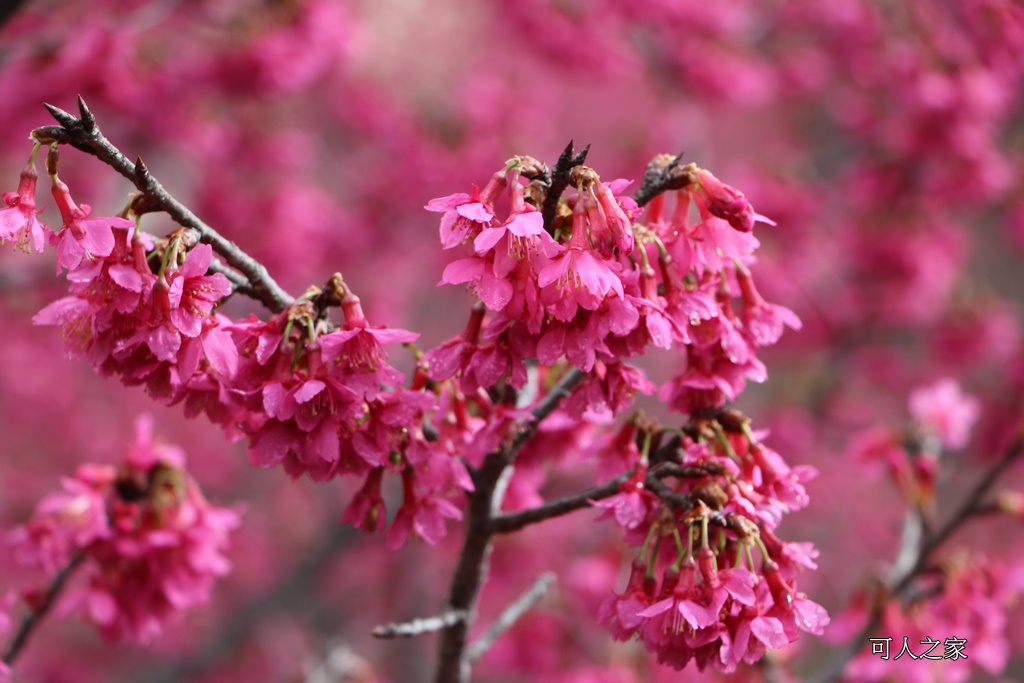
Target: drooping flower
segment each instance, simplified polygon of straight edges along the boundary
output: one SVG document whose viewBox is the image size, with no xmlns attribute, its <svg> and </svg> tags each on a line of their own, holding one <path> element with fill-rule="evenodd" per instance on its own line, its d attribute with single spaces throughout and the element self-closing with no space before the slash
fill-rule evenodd
<svg viewBox="0 0 1024 683">
<path fill-rule="evenodd" d="M 776 225 L 773 221 L 754 212 L 752 207 L 742 192 L 722 182 L 710 172 L 704 169 L 699 169 L 696 174 L 694 193 L 701 207 L 706 209 L 711 215 L 724 219 L 736 230 L 742 232 L 752 232 L 755 222 L 759 221 L 771 225 Z"/>
<path fill-rule="evenodd" d="M 766 302 L 757 290 L 749 271 L 740 265 L 735 273 L 740 286 L 743 304 L 741 315 L 744 329 L 756 345 L 762 347 L 775 344 L 782 335 L 784 325 L 794 330 L 800 330 L 803 324 L 793 311 L 783 306 Z"/>
<path fill-rule="evenodd" d="M 73 479 L 64 480 L 65 491 L 45 498 L 29 522 L 11 533 L 16 558 L 25 565 L 41 567 L 50 577 L 67 566 L 72 556 L 81 556 L 84 586 L 72 588 L 67 600 L 107 638 L 146 642 L 159 635 L 165 624 L 184 609 L 207 602 L 215 579 L 228 573 L 231 566 L 224 554 L 230 533 L 239 523 L 237 512 L 209 504 L 184 468 L 184 455 L 179 449 L 153 442 L 151 423 L 143 417 L 137 425 L 136 441 L 129 450 L 122 466 L 82 465 Z"/>
<path fill-rule="evenodd" d="M 89 218 L 92 209 L 87 205 L 79 205 L 75 203 L 66 184 L 53 175 L 52 193 L 61 214 L 63 223 L 61 230 L 52 238 L 56 249 L 58 270 L 62 267 L 69 271 L 75 270 L 85 261 L 104 258 L 110 255 L 114 248 L 115 242 L 112 227 L 134 229 L 134 223 L 123 218 L 117 217 Z"/>
<path fill-rule="evenodd" d="M 422 539 L 431 545 L 437 544 L 447 534 L 444 519 L 462 520 L 462 511 L 451 502 L 443 498 L 428 494 L 423 494 L 417 491 L 416 477 L 409 473 L 403 473 L 403 502 L 387 534 L 386 544 L 389 549 L 398 549 L 410 536 Z"/>
<path fill-rule="evenodd" d="M 38 220 L 35 201 L 35 195 L 38 177 L 34 164 L 30 163 L 21 173 L 17 191 L 3 193 L 2 199 L 6 206 L 0 210 L 0 245 L 12 241 L 15 247 L 27 253 L 29 244 L 38 252 L 42 252 L 50 234 L 48 229 Z"/>
<path fill-rule="evenodd" d="M 616 294 L 621 300 L 624 296 L 623 285 L 616 272 L 621 266 L 615 261 L 606 261 L 596 252 L 592 250 L 587 234 L 586 215 L 581 202 L 577 202 L 573 215 L 573 229 L 568 248 L 565 252 L 551 261 L 538 275 L 538 284 L 542 289 L 541 297 L 551 313 L 559 320 L 568 322 L 574 319 L 579 307 L 595 311 L 609 294 Z"/>
</svg>

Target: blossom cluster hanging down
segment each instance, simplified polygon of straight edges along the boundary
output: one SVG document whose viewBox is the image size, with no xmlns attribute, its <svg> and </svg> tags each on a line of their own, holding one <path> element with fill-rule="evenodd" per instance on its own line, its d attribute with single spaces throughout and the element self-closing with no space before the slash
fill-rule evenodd
<svg viewBox="0 0 1024 683">
<path fill-rule="evenodd" d="M 210 504 L 185 469 L 185 456 L 180 449 L 153 441 L 151 418 L 138 419 L 135 444 L 128 450 L 122 465 L 81 464 L 73 477 L 62 480 L 62 490 L 42 499 L 30 521 L 8 533 L 7 540 L 18 563 L 38 569 L 51 579 L 79 564 L 84 577 L 74 576 L 72 590 L 63 597 L 67 611 L 77 610 L 84 619 L 94 624 L 105 638 L 149 642 L 159 635 L 168 621 L 180 615 L 182 610 L 207 603 L 215 580 L 229 573 L 231 567 L 226 555 L 229 533 L 239 525 L 238 512 Z M 27 590 L 22 595 L 28 608 L 34 610 L 43 598 L 40 591 Z"/>
<path fill-rule="evenodd" d="M 465 467 L 452 453 L 452 442 L 428 440 L 421 426 L 426 415 L 437 410 L 438 396 L 426 391 L 402 389 L 403 375 L 388 364 L 383 345 L 413 341 L 417 334 L 368 324 L 356 295 L 337 277 L 330 293 L 345 315 L 344 324 L 332 326 L 311 300 L 321 293 L 317 288 L 272 319 L 229 320 L 214 309 L 233 289 L 224 274 L 208 272 L 214 259 L 212 247 L 196 242 L 194 231 L 179 229 L 161 241 L 152 238 L 125 217 L 93 218 L 87 205 L 78 206 L 56 172 L 55 147 L 48 158 L 54 196 L 64 221 L 56 233 L 37 223 L 34 213 L 35 168 L 30 162 L 16 198 L 10 198 L 6 215 L 18 212 L 5 238 L 21 245 L 52 246 L 69 282 L 69 295 L 50 304 L 34 317 L 35 324 L 60 326 L 69 355 L 86 358 L 98 372 L 119 377 L 127 385 L 143 385 L 153 398 L 169 404 L 182 404 L 189 415 L 204 413 L 234 438 L 249 437 L 251 462 L 262 467 L 282 466 L 293 478 L 306 474 L 320 482 L 345 473 L 366 477 L 366 483 L 343 518 L 369 531 L 382 529 L 387 519 L 380 487 L 384 469 L 402 476 L 405 501 L 389 532 L 388 544 L 397 548 L 411 533 L 433 543 L 445 535 L 444 518 L 461 519 L 461 511 L 447 498 L 471 486 Z"/>
<path fill-rule="evenodd" d="M 96 218 L 57 176 L 57 145 L 52 143 L 46 163 L 63 226 L 53 233 L 34 218 L 35 169 L 31 160 L 17 193 L 7 194 L 3 238 L 23 248 L 53 247 L 70 293 L 37 313 L 35 323 L 61 327 L 69 354 L 87 359 L 97 371 L 145 388 L 154 399 L 206 416 L 233 438 L 248 437 L 251 462 L 322 482 L 346 474 L 364 480 L 341 519 L 369 532 L 383 530 L 388 518 L 382 486 L 387 471 L 401 479 L 403 499 L 389 526 L 386 544 L 396 548 L 412 536 L 434 543 L 446 535 L 445 519 L 462 519 L 461 497 L 475 487 L 470 473 L 507 444 L 571 365 L 584 377 L 521 454 L 506 502 L 531 505 L 555 453 L 593 447 L 601 479 L 621 478 L 618 494 L 598 501 L 641 549 L 634 567 L 643 570 L 624 595 L 610 599 L 600 615 L 616 637 L 638 637 L 663 660 L 680 669 L 690 661 L 729 671 L 795 639 L 798 629 L 818 634 L 829 617 L 794 586 L 798 569 L 815 567 L 811 548 L 782 541 L 774 534 L 783 515 L 808 503 L 802 484 L 814 474 L 810 468 L 791 468 L 757 438 L 744 417 L 724 407 L 751 381 L 766 378 L 756 350 L 776 342 L 785 326 L 801 325 L 790 310 L 764 302 L 752 280 L 755 223 L 772 223 L 755 212 L 743 194 L 694 164 L 679 168 L 669 156 L 656 157 L 648 174 L 671 174 L 672 213 L 657 191 L 646 212 L 624 192 L 629 181 L 608 182 L 582 163 L 553 172 L 532 157 L 515 156 L 481 189 L 433 200 L 425 208 L 441 213 L 441 245 L 454 254 L 440 283 L 465 285 L 477 299 L 463 333 L 420 355 L 411 380 L 388 363 L 385 346 L 413 343 L 416 333 L 370 324 L 355 293 L 339 274 L 269 317 L 231 320 L 217 310 L 234 286 L 194 230 L 182 228 L 159 240 L 140 231 L 136 197 L 119 217 Z M 688 419 L 680 428 L 664 428 L 636 415 L 612 433 L 603 426 L 628 409 L 636 392 L 653 393 Z M 658 387 L 627 361 L 653 347 L 679 354 L 683 369 Z M 119 613 L 101 591 L 91 602 L 94 620 L 108 625 Z M 109 476 L 87 471 L 72 491 L 101 491 Z M 142 608 L 131 630 L 144 638 L 161 619 Z M 329 320 L 330 307 L 341 308 L 343 323 Z M 569 192 L 562 198 L 553 187 L 562 179 Z"/>
<path fill-rule="evenodd" d="M 681 171 L 670 215 L 663 195 L 655 196 L 644 217 L 635 200 L 623 195 L 627 181 L 602 182 L 594 170 L 580 166 L 572 169 L 570 193 L 547 226 L 540 208 L 550 172 L 534 158 L 516 157 L 481 190 L 435 199 L 426 208 L 441 213 L 441 244 L 458 255 L 445 270 L 441 284 L 464 284 L 480 301 L 463 333 L 425 354 L 422 366 L 436 382 L 455 381 L 468 397 L 499 381 L 521 389 L 533 358 L 546 367 L 564 360 L 591 374 L 567 401 L 565 411 L 578 420 L 587 410 L 617 415 L 628 407 L 636 390 L 652 394 L 657 387 L 625 360 L 656 347 L 680 353 L 683 370 L 662 384 L 658 397 L 689 418 L 678 435 L 635 419 L 596 441 L 600 472 L 611 476 L 633 470 L 616 495 L 596 502 L 641 547 L 627 591 L 604 602 L 600 617 L 618 639 L 638 638 L 663 662 L 680 669 L 691 662 L 730 671 L 794 640 L 800 630 L 821 635 L 828 614 L 795 587 L 799 570 L 816 567 L 811 545 L 783 542 L 775 533 L 783 516 L 808 504 L 803 484 L 816 473 L 809 467 L 791 468 L 752 431 L 746 418 L 722 407 L 743 390 L 745 380 L 763 381 L 766 373 L 755 351 L 778 340 L 785 326 L 798 329 L 801 321 L 789 310 L 761 298 L 748 267 L 758 243 L 751 232 L 756 222 L 772 223 L 754 212 L 742 193 L 692 164 Z M 507 216 L 498 219 L 496 207 L 504 191 L 509 196 Z M 664 156 L 652 162 L 656 169 L 672 162 Z"/>
</svg>

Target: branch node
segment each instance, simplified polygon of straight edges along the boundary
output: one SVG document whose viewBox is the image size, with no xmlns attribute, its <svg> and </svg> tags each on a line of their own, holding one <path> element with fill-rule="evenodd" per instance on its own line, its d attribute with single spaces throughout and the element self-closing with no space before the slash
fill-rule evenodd
<svg viewBox="0 0 1024 683">
<path fill-rule="evenodd" d="M 141 185 L 148 189 L 152 188 L 153 179 L 147 167 L 139 155 L 136 160 L 134 166 L 134 170 L 135 180 Z"/>
<path fill-rule="evenodd" d="M 78 105 L 80 113 L 80 121 L 84 132 L 91 135 L 97 128 L 95 116 L 90 110 L 83 97 L 79 94 L 78 99 Z"/>
<path fill-rule="evenodd" d="M 44 106 L 57 122 L 66 128 L 70 128 L 79 125 L 79 120 L 69 113 L 53 105 L 44 102 Z"/>
</svg>

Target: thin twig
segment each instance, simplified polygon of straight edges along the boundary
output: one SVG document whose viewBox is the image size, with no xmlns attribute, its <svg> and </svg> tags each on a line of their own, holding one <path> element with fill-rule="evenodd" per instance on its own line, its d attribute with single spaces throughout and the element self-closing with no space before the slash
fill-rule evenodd
<svg viewBox="0 0 1024 683">
<path fill-rule="evenodd" d="M 412 637 L 441 630 L 466 619 L 466 613 L 459 611 L 449 611 L 440 615 L 424 618 L 418 618 L 405 622 L 391 623 L 375 627 L 371 632 L 374 637 L 384 639 Z"/>
<path fill-rule="evenodd" d="M 79 552 L 74 555 L 66 566 L 60 570 L 51 583 L 38 606 L 27 613 L 22 620 L 18 630 L 12 639 L 3 657 L 3 662 L 10 667 L 13 663 L 26 644 L 34 630 L 52 607 L 57 597 L 71 575 L 84 559 L 84 554 Z"/>
<path fill-rule="evenodd" d="M 927 536 L 922 543 L 920 553 L 916 561 L 903 577 L 895 577 L 892 590 L 896 594 L 900 594 L 923 568 L 930 559 L 932 553 L 940 547 L 960 526 L 974 515 L 975 511 L 983 509 L 985 503 L 984 499 L 1000 477 L 1024 451 L 1024 432 L 1017 434 L 1000 459 L 982 477 L 961 505 L 941 528 Z"/>
<path fill-rule="evenodd" d="M 574 153 L 574 141 L 570 141 L 560 155 L 551 173 L 551 184 L 546 194 L 542 209 L 542 213 L 545 230 L 549 233 L 553 232 L 553 222 L 556 215 L 560 198 L 570 182 L 570 173 L 573 168 L 585 163 L 590 148 L 588 144 L 580 153 Z"/>
<path fill-rule="evenodd" d="M 590 506 L 591 502 L 604 499 L 619 493 L 621 484 L 627 481 L 632 475 L 631 469 L 603 485 L 556 499 L 535 507 L 511 513 L 499 514 L 493 517 L 490 528 L 494 534 L 501 534 L 516 531 L 533 524 L 564 515 L 570 512 Z"/>
<path fill-rule="evenodd" d="M 294 300 L 271 277 L 264 266 L 200 219 L 189 209 L 170 194 L 150 173 L 140 158 L 133 162 L 112 144 L 101 132 L 92 113 L 79 96 L 80 118 L 51 105 L 45 106 L 60 125 L 39 128 L 32 133 L 38 140 L 68 144 L 97 158 L 121 174 L 165 211 L 180 225 L 197 230 L 202 242 L 210 244 L 226 263 L 247 278 L 257 299 L 275 313 L 283 310 Z"/>
<path fill-rule="evenodd" d="M 818 678 L 814 679 L 815 683 L 832 683 L 840 679 L 847 665 L 857 654 L 880 623 L 886 602 L 903 596 L 914 580 L 924 569 L 935 551 L 939 549 L 952 534 L 977 513 L 986 511 L 987 505 L 985 498 L 1003 473 L 1009 468 L 1024 451 L 1024 433 L 1019 433 L 1000 459 L 985 473 L 960 506 L 940 529 L 922 537 L 911 528 L 905 527 L 902 542 L 892 569 L 884 580 L 880 582 L 879 591 L 867 620 L 864 625 Z M 909 514 L 920 518 L 920 514 L 915 510 Z M 914 522 L 908 519 L 907 525 L 913 526 Z"/>
<path fill-rule="evenodd" d="M 514 437 L 499 450 L 487 455 L 482 466 L 473 472 L 474 491 L 469 493 L 463 545 L 450 586 L 445 608 L 452 611 L 465 612 L 469 617 L 442 630 L 439 641 L 438 660 L 434 683 L 466 683 L 469 679 L 471 665 L 465 655 L 468 631 L 481 585 L 487 570 L 487 561 L 491 550 L 493 534 L 491 522 L 501 503 L 499 482 L 507 468 L 512 464 L 520 447 L 534 435 L 540 423 L 556 409 L 562 398 L 568 395 L 586 377 L 585 373 L 573 367 L 532 411 L 530 421 L 520 425 Z"/>
<path fill-rule="evenodd" d="M 494 534 L 502 534 L 517 531 L 525 527 L 587 507 L 593 502 L 605 499 L 619 493 L 622 485 L 633 476 L 634 470 L 630 469 L 604 484 L 550 501 L 535 507 L 510 513 L 498 514 L 492 518 L 491 529 Z M 701 478 L 712 476 L 706 469 L 694 466 L 683 466 L 669 462 L 662 462 L 649 472 L 645 480 L 645 486 L 660 495 L 667 495 L 674 501 L 683 500 L 683 494 L 677 494 L 658 480 L 666 477 L 687 478 Z"/>
<path fill-rule="evenodd" d="M 472 665 L 493 646 L 497 639 L 509 629 L 532 607 L 542 598 L 547 591 L 556 581 L 556 576 L 549 572 L 540 576 L 529 589 L 505 610 L 491 626 L 486 633 L 468 647 L 466 654 L 466 660 Z"/>
</svg>

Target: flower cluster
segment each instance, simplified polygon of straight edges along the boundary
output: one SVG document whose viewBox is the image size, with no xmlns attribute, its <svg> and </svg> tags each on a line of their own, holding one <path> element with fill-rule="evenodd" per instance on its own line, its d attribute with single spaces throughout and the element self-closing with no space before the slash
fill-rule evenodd
<svg viewBox="0 0 1024 683">
<path fill-rule="evenodd" d="M 944 450 L 960 450 L 968 443 L 971 430 L 981 411 L 977 399 L 963 393 L 957 381 L 947 378 L 929 385 L 918 387 L 911 392 L 907 403 L 912 421 L 903 431 L 880 427 L 870 428 L 856 437 L 850 447 L 853 455 L 867 463 L 882 463 L 905 498 L 916 505 L 933 505 L 939 471 L 939 459 Z"/>
<path fill-rule="evenodd" d="M 963 552 L 951 556 L 931 573 L 916 582 L 912 597 L 904 603 L 892 601 L 883 610 L 876 633 L 897 637 L 890 645 L 886 660 L 864 651 L 852 661 L 845 673 L 845 679 L 858 683 L 887 677 L 915 683 L 969 679 L 978 669 L 995 678 L 1004 670 L 1010 658 L 1011 648 L 1007 639 L 1008 615 L 1024 593 L 1024 581 L 1014 568 L 976 553 Z M 838 618 L 833 638 L 848 637 L 863 620 L 866 605 L 862 594 L 848 612 Z M 935 634 L 953 636 L 966 643 L 966 657 L 944 657 L 949 651 L 941 644 L 930 646 L 920 644 L 937 641 Z M 897 657 L 908 643 L 909 656 Z"/>
<path fill-rule="evenodd" d="M 781 456 L 763 444 L 750 429 L 748 421 L 735 411 L 724 411 L 712 418 L 693 418 L 683 432 L 656 451 L 660 458 L 656 464 L 642 453 L 634 474 L 613 497 L 597 502 L 642 547 L 624 592 L 606 600 L 600 608 L 600 619 L 617 639 L 639 638 L 660 661 L 680 670 L 693 660 L 701 670 L 710 665 L 724 672 L 733 672 L 741 662 L 754 663 L 770 648 L 780 648 L 797 638 L 799 630 L 820 635 L 830 621 L 824 609 L 797 589 L 795 579 L 801 569 L 814 569 L 817 552 L 807 543 L 784 543 L 775 533 L 783 514 L 803 508 L 809 501 L 803 484 L 817 473 L 809 466 L 789 467 Z M 650 445 L 650 434 L 642 438 Z"/>
<path fill-rule="evenodd" d="M 586 165 L 555 170 L 569 179 L 569 197 L 550 196 L 553 175 L 541 161 L 516 156 L 481 189 L 433 200 L 426 208 L 441 213 L 441 246 L 457 254 L 444 271 L 442 284 L 466 284 L 477 298 L 463 333 L 422 354 L 410 381 L 388 362 L 385 346 L 414 342 L 413 332 L 370 324 L 355 293 L 338 273 L 323 290 L 314 286 L 270 318 L 228 319 L 217 310 L 233 283 L 214 268 L 214 250 L 183 228 L 158 241 L 140 232 L 132 203 L 119 218 L 92 218 L 56 174 L 55 146 L 47 159 L 63 228 L 47 236 L 71 291 L 36 314 L 35 323 L 61 326 L 70 352 L 129 385 L 142 384 L 155 399 L 207 417 L 234 438 L 248 437 L 250 462 L 323 482 L 346 474 L 364 479 L 341 519 L 368 532 L 383 531 L 388 518 L 382 486 L 386 471 L 401 479 L 403 498 L 386 534 L 392 549 L 414 536 L 435 544 L 446 534 L 445 519 L 462 519 L 458 498 L 475 487 L 469 471 L 508 446 L 571 364 L 583 378 L 519 457 L 507 500 L 512 509 L 540 502 L 536 492 L 557 452 L 578 454 L 597 443 L 599 477 L 633 473 L 618 494 L 597 502 L 642 546 L 640 592 L 609 601 L 601 615 L 618 637 L 639 636 L 660 659 L 680 668 L 692 660 L 730 670 L 796 638 L 798 629 L 819 634 L 828 616 L 794 586 L 798 567 L 814 567 L 810 547 L 784 543 L 773 534 L 783 515 L 807 504 L 803 484 L 814 471 L 790 467 L 757 439 L 744 418 L 721 408 L 741 392 L 746 379 L 762 380 L 765 373 L 755 351 L 778 341 L 784 326 L 801 326 L 793 312 L 762 299 L 748 269 L 758 243 L 751 232 L 755 222 L 772 223 L 754 211 L 743 194 L 692 163 L 680 171 L 673 214 L 667 217 L 664 195 L 656 195 L 645 218 L 636 201 L 622 194 L 628 181 L 605 183 Z M 19 555 L 52 574 L 84 548 L 117 568 L 130 551 L 149 560 L 151 539 L 129 543 L 115 534 L 123 528 L 138 533 L 141 499 L 156 524 L 164 522 L 166 496 L 181 489 L 180 463 L 152 458 L 129 470 L 85 466 L 16 538 Z M 170 608 L 195 603 L 209 584 L 173 567 L 151 594 L 127 604 L 98 573 L 83 601 L 84 609 L 110 635 L 152 636 Z M 629 407 L 636 392 L 654 393 L 658 388 L 627 361 L 653 347 L 676 351 L 685 368 L 661 386 L 660 399 L 690 417 L 682 439 L 652 451 L 651 438 L 667 434 L 638 417 L 605 439 L 594 434 Z M 668 170 L 671 158 L 657 156 L 647 175 Z M 508 214 L 498 220 L 497 204 L 508 195 Z M 344 322 L 331 322 L 328 308 L 340 308 Z M 72 524 L 53 523 L 79 509 Z"/>
<path fill-rule="evenodd" d="M 166 623 L 187 608 L 207 603 L 215 580 L 231 571 L 225 554 L 229 533 L 240 523 L 237 512 L 210 504 L 185 469 L 184 454 L 177 448 L 154 442 L 149 419 L 139 418 L 135 442 L 121 466 L 85 464 L 62 482 L 62 490 L 41 500 L 31 520 L 7 535 L 15 558 L 23 565 L 37 568 L 51 578 L 80 562 L 85 582 L 66 596 L 68 609 L 76 609 L 107 638 L 148 642 L 161 633 Z M 31 589 L 23 594 L 30 609 L 42 596 Z"/>
<path fill-rule="evenodd" d="M 421 366 L 438 383 L 455 379 L 466 396 L 499 382 L 516 389 L 524 387 L 529 360 L 548 367 L 564 360 L 589 373 L 563 408 L 578 421 L 587 411 L 613 416 L 628 408 L 635 392 L 653 393 L 656 387 L 626 360 L 653 347 L 680 352 L 686 362 L 683 371 L 663 384 L 659 398 L 690 417 L 683 439 L 661 449 L 656 463 L 651 452 L 651 436 L 666 433 L 632 420 L 598 443 L 599 475 L 606 480 L 632 468 L 632 474 L 615 495 L 595 502 L 643 547 L 626 592 L 605 602 L 600 617 L 618 639 L 639 637 L 660 660 L 680 669 L 691 661 L 729 671 L 795 639 L 799 630 L 820 634 L 829 617 L 794 586 L 797 570 L 814 566 L 814 552 L 808 545 L 783 543 L 774 533 L 783 515 L 808 504 L 803 484 L 815 473 L 811 468 L 792 468 L 756 438 L 745 419 L 720 407 L 742 391 L 745 380 L 766 377 L 756 349 L 776 343 L 785 326 L 798 329 L 801 321 L 787 308 L 767 303 L 759 293 L 747 267 L 759 242 L 750 232 L 756 222 L 772 223 L 754 212 L 743 194 L 691 163 L 682 170 L 670 216 L 664 195 L 655 196 L 645 217 L 634 200 L 621 194 L 628 182 L 603 183 L 593 170 L 578 165 L 570 173 L 571 190 L 547 225 L 542 211 L 549 174 L 542 162 L 517 156 L 481 190 L 435 199 L 426 208 L 441 212 L 441 245 L 459 254 L 445 269 L 441 284 L 465 284 L 479 300 L 463 333 L 426 353 Z M 508 214 L 499 219 L 496 206 L 503 193 L 508 193 Z M 654 172 L 667 167 L 672 159 L 659 156 L 652 164 Z M 674 487 L 661 480 L 674 476 Z"/>
<path fill-rule="evenodd" d="M 426 208 L 443 213 L 440 230 L 442 246 L 459 254 L 446 268 L 440 284 L 465 284 L 493 315 L 484 325 L 484 309 L 477 309 L 463 333 L 425 354 L 424 366 L 434 381 L 457 377 L 467 394 L 501 380 L 518 389 L 526 382 L 526 361 L 533 358 L 548 366 L 563 358 L 594 376 L 577 391 L 588 396 L 585 402 L 617 412 L 639 391 L 650 393 L 654 385 L 624 360 L 644 353 L 649 346 L 677 350 L 685 359 L 685 370 L 661 386 L 661 398 L 686 414 L 736 398 L 747 379 L 762 381 L 766 375 L 755 350 L 776 343 L 785 325 L 798 330 L 801 321 L 786 308 L 765 302 L 746 267 L 759 243 L 750 231 L 756 221 L 772 223 L 754 212 L 744 195 L 693 164 L 687 165 L 671 217 L 667 217 L 664 194 L 654 198 L 642 222 L 637 202 L 622 193 L 630 182 L 622 180 L 604 184 L 596 172 L 582 165 L 572 169 L 573 192 L 563 200 L 548 226 L 537 203 L 546 197 L 535 190 L 549 175 L 546 165 L 528 157 L 515 157 L 482 189 L 432 200 Z M 503 220 L 496 217 L 496 205 L 504 191 L 509 195 L 509 211 Z M 697 206 L 699 221 L 690 221 L 691 200 Z M 667 165 L 670 159 L 660 156 L 651 165 Z"/>
<path fill-rule="evenodd" d="M 316 288 L 269 321 L 252 317 L 234 322 L 214 310 L 233 291 L 228 278 L 220 272 L 209 273 L 215 259 L 211 246 L 196 242 L 194 230 L 179 229 L 164 240 L 154 240 L 125 217 L 91 218 L 89 207 L 76 205 L 67 186 L 56 175 L 56 151 L 50 153 L 53 194 L 64 222 L 60 232 L 46 231 L 45 243 L 54 247 L 59 267 L 67 271 L 70 294 L 50 304 L 34 317 L 35 324 L 60 326 L 70 355 L 86 358 L 98 372 L 119 377 L 127 385 L 143 385 L 153 398 L 169 404 L 182 404 L 189 415 L 204 413 L 234 438 L 249 436 L 251 462 L 262 467 L 282 466 L 291 476 L 325 481 L 343 474 L 366 476 L 366 483 L 343 517 L 367 531 L 383 530 L 387 517 L 379 488 L 385 468 L 402 477 L 405 499 L 389 533 L 389 544 L 396 547 L 412 534 L 433 543 L 445 535 L 444 518 L 461 519 L 461 511 L 446 498 L 472 487 L 464 465 L 454 455 L 455 440 L 428 438 L 423 426 L 438 407 L 439 397 L 421 384 L 410 391 L 401 387 L 405 376 L 387 363 L 384 345 L 414 341 L 418 334 L 368 324 L 357 296 L 338 277 L 332 280 L 334 301 L 341 307 L 346 322 L 335 327 L 313 300 L 324 293 Z M 28 186 L 15 211 L 32 203 L 32 187 Z"/>
</svg>

